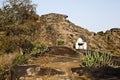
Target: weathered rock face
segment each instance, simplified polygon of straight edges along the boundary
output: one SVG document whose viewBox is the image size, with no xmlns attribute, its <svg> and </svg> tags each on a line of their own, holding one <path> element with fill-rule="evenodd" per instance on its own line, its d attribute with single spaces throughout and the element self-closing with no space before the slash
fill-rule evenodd
<svg viewBox="0 0 120 80">
<path fill-rule="evenodd" d="M 101 37 L 101 41 L 98 40 L 99 43 L 101 43 L 104 42 L 105 44 L 102 45 L 103 47 L 102 48 L 106 48 L 104 50 L 109 51 L 110 53 L 113 53 L 117 55 L 120 55 L 120 46 L 119 45 L 120 44 L 120 28 L 113 28 L 109 30 L 104 33 L 100 34 L 98 33 L 96 36 L 100 36 Z M 105 44 L 106 44 L 106 45 Z"/>
<path fill-rule="evenodd" d="M 78 67 L 79 67 L 79 64 L 82 57 L 82 54 L 80 54 L 72 49 L 67 47 L 50 47 L 50 49 L 45 53 L 40 56 L 39 56 L 36 58 L 34 58 L 32 63 L 28 63 L 27 65 L 23 65 L 13 66 L 11 70 L 11 80 L 49 80 L 47 79 L 52 80 L 75 80 L 77 79 L 72 79 L 74 75 L 72 75 L 72 74 L 71 68 Z"/>
<path fill-rule="evenodd" d="M 41 76 L 47 76 L 45 75 L 49 76 L 47 75 L 51 76 L 60 75 L 65 75 L 65 72 L 59 71 L 55 69 L 51 68 L 41 68 L 41 69 L 37 71 L 36 68 L 40 66 L 31 65 L 33 66 L 26 65 L 28 66 L 14 66 L 11 71 L 11 76 L 12 74 L 11 80 L 37 80 L 39 78 L 40 79 L 41 78 L 42 80 Z"/>
<path fill-rule="evenodd" d="M 87 76 L 91 77 L 92 80 L 113 80 L 111 79 L 115 80 L 119 80 L 120 78 L 120 68 L 115 68 L 111 67 L 107 66 L 109 67 L 103 67 L 96 69 L 90 70 L 92 71 L 85 69 L 81 69 L 80 67 L 72 68 L 71 69 L 72 72 L 78 74 L 80 76 L 84 75 L 84 74 Z M 89 79 L 84 79 L 87 80 Z M 86 73 L 87 73 L 88 74 L 86 74 Z"/>
<path fill-rule="evenodd" d="M 54 23 L 53 22 L 57 23 L 55 22 L 59 21 L 65 21 L 68 16 L 66 15 L 61 14 L 49 13 L 51 14 L 42 15 L 40 18 L 40 20 L 50 23 L 50 22 Z"/>
<path fill-rule="evenodd" d="M 64 41 L 64 45 L 68 46 L 69 47 L 73 48 L 74 45 L 78 38 L 81 37 L 86 43 L 87 41 L 88 47 L 88 49 L 91 50 L 96 50 L 100 51 L 107 52 L 115 54 L 119 54 L 120 52 L 120 45 L 119 47 L 120 41 L 120 29 L 118 28 L 114 28 L 105 32 L 106 33 L 100 32 L 96 33 L 92 32 L 89 32 L 88 30 L 74 24 L 68 20 L 67 19 L 68 16 L 60 14 L 53 13 L 49 13 L 51 14 L 48 14 L 40 16 L 40 18 L 38 22 L 38 27 L 40 27 L 38 31 L 39 35 L 39 38 L 40 42 L 41 42 L 49 46 L 55 46 L 57 42 L 58 38 L 59 39 Z"/>
</svg>

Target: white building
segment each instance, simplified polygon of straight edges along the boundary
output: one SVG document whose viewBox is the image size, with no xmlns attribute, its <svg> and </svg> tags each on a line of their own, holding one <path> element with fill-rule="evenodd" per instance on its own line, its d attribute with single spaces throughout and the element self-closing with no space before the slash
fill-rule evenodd
<svg viewBox="0 0 120 80">
<path fill-rule="evenodd" d="M 82 40 L 82 38 L 78 38 L 77 42 L 75 44 L 75 49 L 87 49 L 87 43 Z"/>
</svg>

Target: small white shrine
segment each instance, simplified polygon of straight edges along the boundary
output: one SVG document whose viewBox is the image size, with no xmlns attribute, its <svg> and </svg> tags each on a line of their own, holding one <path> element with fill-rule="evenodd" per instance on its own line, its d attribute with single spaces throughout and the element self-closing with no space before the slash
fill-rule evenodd
<svg viewBox="0 0 120 80">
<path fill-rule="evenodd" d="M 82 40 L 82 38 L 78 38 L 76 43 L 75 44 L 75 49 L 87 49 L 87 43 Z"/>
</svg>

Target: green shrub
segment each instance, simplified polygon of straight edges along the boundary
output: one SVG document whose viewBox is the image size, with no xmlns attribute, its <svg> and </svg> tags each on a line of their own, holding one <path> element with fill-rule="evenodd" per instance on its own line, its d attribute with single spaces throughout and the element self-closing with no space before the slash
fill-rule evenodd
<svg viewBox="0 0 120 80">
<path fill-rule="evenodd" d="M 112 56 L 108 54 L 102 53 L 101 54 L 97 52 L 93 52 L 95 53 L 90 53 L 86 54 L 81 64 L 80 65 L 80 66 L 88 68 L 97 68 L 101 67 L 112 66 L 113 65 Z"/>
<path fill-rule="evenodd" d="M 103 36 L 104 34 L 104 32 L 102 31 L 96 33 L 100 35 Z"/>
<path fill-rule="evenodd" d="M 62 40 L 57 40 L 57 46 L 63 46 L 64 45 L 64 41 Z"/>
<path fill-rule="evenodd" d="M 33 48 L 32 53 L 31 55 L 36 56 L 36 57 L 41 54 L 48 50 L 48 47 L 47 46 L 43 44 L 38 44 L 40 45 L 37 45 Z"/>
<path fill-rule="evenodd" d="M 20 46 L 23 50 L 23 53 L 26 54 L 30 53 L 34 47 L 32 43 L 30 43 L 32 42 L 26 39 L 21 38 L 19 41 L 19 48 Z"/>
<path fill-rule="evenodd" d="M 18 65 L 27 64 L 29 59 L 30 59 L 30 56 L 26 55 L 18 55 L 13 61 L 14 66 L 15 65 Z"/>
</svg>

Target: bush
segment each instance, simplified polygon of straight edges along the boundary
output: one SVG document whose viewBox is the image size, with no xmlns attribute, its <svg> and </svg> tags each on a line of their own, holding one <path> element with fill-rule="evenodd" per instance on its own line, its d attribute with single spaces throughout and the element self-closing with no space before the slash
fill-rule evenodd
<svg viewBox="0 0 120 80">
<path fill-rule="evenodd" d="M 103 36 L 104 34 L 104 32 L 102 31 L 96 33 L 100 35 Z"/>
<path fill-rule="evenodd" d="M 36 45 L 32 51 L 32 55 L 37 57 L 38 56 L 48 50 L 48 47 L 46 45 L 42 44 L 38 45 Z"/>
<path fill-rule="evenodd" d="M 13 64 L 16 65 L 20 65 L 27 64 L 29 59 L 30 59 L 30 56 L 26 55 L 19 55 L 13 60 Z"/>
<path fill-rule="evenodd" d="M 64 45 L 64 41 L 62 40 L 57 40 L 57 46 L 63 46 Z"/>
<path fill-rule="evenodd" d="M 0 41 L 1 39 L 0 50 L 6 53 L 11 53 L 20 48 L 22 48 L 24 54 L 30 53 L 32 50 L 34 46 L 33 45 L 30 40 L 26 39 L 23 37 L 7 37 L 9 36 L 2 38 L 1 37 Z"/>
<path fill-rule="evenodd" d="M 97 52 L 93 52 L 95 53 L 89 53 L 85 55 L 85 57 L 82 62 L 80 66 L 88 68 L 97 68 L 101 67 L 112 66 L 113 65 L 112 56 L 108 54 L 102 53 L 101 54 Z"/>
<path fill-rule="evenodd" d="M 12 37 L 0 37 L 0 43 L 1 41 L 0 49 L 2 52 L 7 53 L 13 53 L 11 52 L 15 51 L 16 47 L 17 49 L 17 44 L 16 46 L 15 42 Z"/>
<path fill-rule="evenodd" d="M 23 51 L 24 54 L 27 54 L 31 52 L 34 47 L 32 43 L 30 43 L 32 42 L 26 39 L 21 38 L 19 41 L 19 47 L 21 47 Z"/>
</svg>

